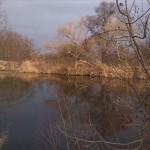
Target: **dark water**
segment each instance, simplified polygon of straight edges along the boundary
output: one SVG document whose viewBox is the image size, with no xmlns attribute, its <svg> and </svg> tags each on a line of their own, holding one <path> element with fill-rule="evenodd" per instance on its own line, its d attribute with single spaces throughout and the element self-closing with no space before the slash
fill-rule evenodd
<svg viewBox="0 0 150 150">
<path fill-rule="evenodd" d="M 150 148 L 150 90 L 150 81 L 129 81 L 131 82 L 115 79 L 92 79 L 85 77 L 72 78 L 52 76 L 43 76 L 29 75 L 25 74 L 25 75 L 16 76 L 0 75 L 0 133 L 5 133 L 9 136 L 3 147 L 4 150 L 15 150 L 58 149 L 67 149 L 66 136 L 71 149 L 96 149 L 111 149 L 115 148 L 122 149 L 134 149 L 138 147 L 144 150 L 149 150 Z M 87 143 L 81 139 L 84 139 L 92 141 L 103 141 L 96 144 L 94 143 Z M 73 141 L 75 137 L 80 139 L 75 140 L 77 144 Z M 126 145 L 120 145 L 122 144 L 128 144 Z"/>
</svg>

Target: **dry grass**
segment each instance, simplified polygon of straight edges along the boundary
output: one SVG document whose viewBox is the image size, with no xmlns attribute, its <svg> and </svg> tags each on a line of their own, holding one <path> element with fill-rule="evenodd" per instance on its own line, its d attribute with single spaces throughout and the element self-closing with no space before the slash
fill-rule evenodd
<svg viewBox="0 0 150 150">
<path fill-rule="evenodd" d="M 75 75 L 75 70 L 73 66 L 71 65 L 58 62 L 54 63 L 47 63 L 44 61 L 39 61 L 35 60 L 37 61 L 24 61 L 24 62 L 20 64 L 16 62 L 0 61 L 0 70 L 7 71 L 11 71 L 29 73 L 41 73 L 56 74 L 71 75 Z M 98 76 L 113 78 L 124 78 L 128 79 L 135 78 L 146 79 L 147 77 L 141 67 L 137 66 L 135 71 L 131 66 L 126 64 L 122 65 L 121 64 L 117 66 L 102 64 L 97 65 L 93 66 L 92 67 L 84 64 L 85 65 L 79 65 L 77 71 L 78 75 Z"/>
<path fill-rule="evenodd" d="M 8 138 L 7 133 L 2 133 L 4 134 L 0 135 L 0 150 L 3 150 L 3 147 L 6 142 Z"/>
</svg>

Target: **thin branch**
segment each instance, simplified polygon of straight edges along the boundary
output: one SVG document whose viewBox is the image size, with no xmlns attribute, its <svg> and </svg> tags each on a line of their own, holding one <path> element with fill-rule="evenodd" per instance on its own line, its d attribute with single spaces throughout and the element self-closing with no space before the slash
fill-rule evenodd
<svg viewBox="0 0 150 150">
<path fill-rule="evenodd" d="M 59 127 L 60 132 L 69 138 L 84 142 L 89 143 L 95 144 L 98 143 L 103 143 L 112 145 L 121 146 L 128 146 L 132 144 L 139 143 L 140 143 L 140 148 L 142 143 L 143 143 L 143 139 L 139 140 L 136 140 L 125 144 L 123 143 L 114 143 L 116 142 L 112 143 L 114 142 L 110 142 L 103 140 L 97 140 L 91 141 L 93 140 L 88 140 L 77 137 L 72 136 L 65 132 L 60 128 Z M 125 149 L 128 150 L 130 149 Z M 139 146 L 138 147 L 139 149 Z"/>
<path fill-rule="evenodd" d="M 83 64 L 84 63 L 90 66 L 91 67 L 92 67 L 94 66 L 90 63 L 84 60 L 80 60 L 79 59 L 78 64 Z"/>
</svg>

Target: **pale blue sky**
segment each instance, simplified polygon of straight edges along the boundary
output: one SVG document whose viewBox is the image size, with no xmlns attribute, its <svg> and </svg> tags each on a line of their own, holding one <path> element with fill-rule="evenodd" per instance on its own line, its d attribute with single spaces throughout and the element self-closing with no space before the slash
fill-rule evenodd
<svg viewBox="0 0 150 150">
<path fill-rule="evenodd" d="M 43 43 L 49 40 L 54 38 L 55 34 L 56 27 L 60 24 L 62 24 L 70 20 L 76 19 L 80 19 L 80 17 L 94 13 L 94 7 L 95 7 L 99 4 L 99 0 L 54 0 L 29 0 L 5 0 L 4 3 L 4 8 L 7 14 L 9 23 L 10 23 L 10 28 L 15 31 L 24 35 L 26 35 L 30 37 L 34 42 L 36 46 L 40 47 L 44 44 Z"/>
<path fill-rule="evenodd" d="M 26 35 L 32 39 L 37 47 L 42 47 L 43 43 L 52 39 L 54 39 L 55 35 L 55 31 L 58 25 L 67 22 L 68 20 L 79 19 L 83 16 L 90 15 L 94 13 L 94 8 L 98 6 L 98 4 L 103 0 L 4 0 L 4 6 L 3 6 L 7 14 L 8 19 L 10 26 L 11 29 L 21 34 Z M 117 0 L 106 0 L 109 1 L 113 1 L 115 2 Z M 139 3 L 143 1 L 141 0 L 137 0 Z"/>
</svg>

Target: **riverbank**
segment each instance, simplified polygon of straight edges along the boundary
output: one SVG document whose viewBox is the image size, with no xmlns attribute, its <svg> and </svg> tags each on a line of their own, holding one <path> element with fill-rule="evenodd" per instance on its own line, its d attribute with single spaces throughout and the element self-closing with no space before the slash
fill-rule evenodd
<svg viewBox="0 0 150 150">
<path fill-rule="evenodd" d="M 83 65 L 78 66 L 78 68 L 76 72 L 73 66 L 64 66 L 63 64 L 59 64 L 55 65 L 47 64 L 45 62 L 33 61 L 25 61 L 21 63 L 8 61 L 0 61 L 0 71 L 8 71 L 22 73 L 27 73 L 46 74 L 55 74 L 73 76 L 85 76 L 98 77 L 117 78 L 126 78 L 131 79 L 133 78 L 146 79 L 147 77 L 143 70 L 140 67 L 136 66 L 136 70 L 131 67 L 132 66 L 126 65 L 119 65 L 115 66 L 111 65 L 101 64 L 93 66 Z"/>
</svg>

